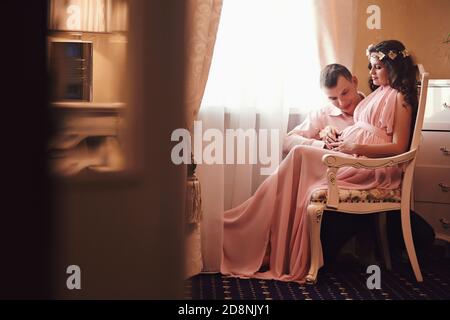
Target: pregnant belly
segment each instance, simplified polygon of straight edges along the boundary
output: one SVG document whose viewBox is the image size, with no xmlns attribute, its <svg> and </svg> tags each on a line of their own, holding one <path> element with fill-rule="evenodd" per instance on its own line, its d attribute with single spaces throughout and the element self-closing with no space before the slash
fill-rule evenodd
<svg viewBox="0 0 450 320">
<path fill-rule="evenodd" d="M 341 139 L 355 139 L 357 135 L 357 134 L 361 129 L 352 125 L 344 129 L 341 133 Z"/>
</svg>

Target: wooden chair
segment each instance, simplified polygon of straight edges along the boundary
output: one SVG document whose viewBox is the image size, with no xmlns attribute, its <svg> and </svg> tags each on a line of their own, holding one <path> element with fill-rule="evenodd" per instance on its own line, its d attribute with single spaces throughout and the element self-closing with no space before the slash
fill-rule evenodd
<svg viewBox="0 0 450 320">
<path fill-rule="evenodd" d="M 313 192 L 307 210 L 311 252 L 311 265 L 306 279 L 307 283 L 316 283 L 319 268 L 323 266 L 323 257 L 320 236 L 321 223 L 324 210 L 343 212 L 353 214 L 361 214 L 378 213 L 378 235 L 387 269 L 391 267 L 385 224 L 386 224 L 386 213 L 390 211 L 400 211 L 403 236 L 411 265 L 418 283 L 423 281 L 415 250 L 411 231 L 410 214 L 411 199 L 414 168 L 422 130 L 428 83 L 428 73 L 423 73 L 421 79 L 421 85 L 417 115 L 410 150 L 400 155 L 384 158 L 371 159 L 365 158 L 349 158 L 329 154 L 323 156 L 322 161 L 327 167 L 327 177 L 328 189 L 318 189 Z M 336 176 L 339 168 L 350 167 L 372 169 L 393 166 L 399 166 L 403 168 L 401 188 L 396 190 L 384 190 L 380 189 L 366 190 L 356 190 L 340 189 L 337 185 Z M 356 197 L 360 200 L 355 201 Z"/>
</svg>

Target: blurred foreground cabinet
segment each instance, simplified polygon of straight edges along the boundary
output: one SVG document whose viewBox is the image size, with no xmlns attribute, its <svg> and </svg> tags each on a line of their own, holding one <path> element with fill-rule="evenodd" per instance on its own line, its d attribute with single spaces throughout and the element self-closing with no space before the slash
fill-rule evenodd
<svg viewBox="0 0 450 320">
<path fill-rule="evenodd" d="M 52 115 L 56 130 L 50 142 L 49 147 L 50 168 L 53 173 L 57 175 L 66 176 L 76 175 L 86 169 L 97 171 L 116 171 L 120 170 L 124 167 L 120 134 L 123 123 L 121 113 L 124 108 L 124 103 L 103 103 L 81 102 L 60 102 L 52 104 Z"/>
<path fill-rule="evenodd" d="M 422 132 L 422 141 L 416 163 L 414 189 L 415 207 L 415 211 L 421 215 L 434 229 L 437 239 L 444 240 L 450 242 L 450 79 L 448 80 L 430 80 L 426 105 L 424 124 Z"/>
</svg>

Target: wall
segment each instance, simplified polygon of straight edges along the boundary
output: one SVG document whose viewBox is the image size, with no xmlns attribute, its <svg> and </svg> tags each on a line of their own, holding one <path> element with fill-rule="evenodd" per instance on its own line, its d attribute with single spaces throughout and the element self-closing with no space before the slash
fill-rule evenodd
<svg viewBox="0 0 450 320">
<path fill-rule="evenodd" d="M 450 78 L 450 43 L 444 43 L 447 38 L 450 42 L 450 1 L 446 0 L 357 0 L 357 21 L 356 52 L 354 62 L 354 72 L 360 80 L 360 88 L 366 93 L 370 92 L 367 83 L 368 76 L 366 50 L 367 46 L 371 43 L 375 44 L 383 40 L 394 39 L 402 41 L 414 57 L 417 63 L 421 63 L 430 74 L 432 78 Z M 381 29 L 368 30 L 366 21 L 370 14 L 366 13 L 368 5 L 378 5 L 381 9 Z"/>
</svg>

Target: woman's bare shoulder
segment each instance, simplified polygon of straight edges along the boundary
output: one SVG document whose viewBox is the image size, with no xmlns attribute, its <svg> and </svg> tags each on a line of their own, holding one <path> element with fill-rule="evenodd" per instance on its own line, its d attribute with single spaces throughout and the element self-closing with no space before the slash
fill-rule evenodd
<svg viewBox="0 0 450 320">
<path fill-rule="evenodd" d="M 409 105 L 406 101 L 405 96 L 402 92 L 398 91 L 397 90 L 396 97 L 396 105 L 406 107 L 410 106 Z"/>
</svg>

